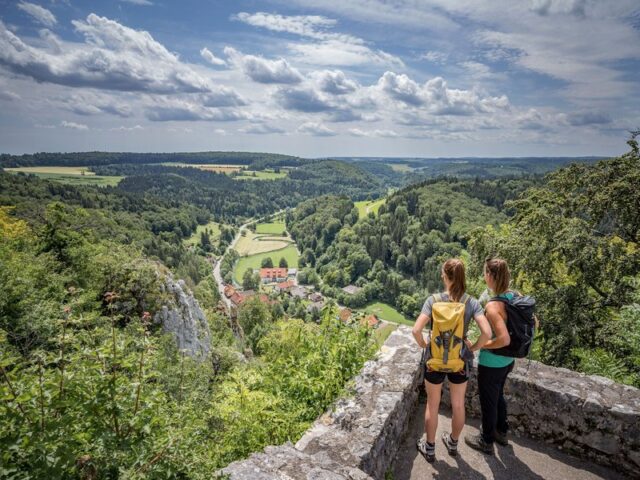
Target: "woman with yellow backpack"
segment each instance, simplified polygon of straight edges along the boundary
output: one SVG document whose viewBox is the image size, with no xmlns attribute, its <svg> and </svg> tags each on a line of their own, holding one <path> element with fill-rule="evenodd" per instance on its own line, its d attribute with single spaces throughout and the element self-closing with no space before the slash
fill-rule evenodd
<svg viewBox="0 0 640 480">
<path fill-rule="evenodd" d="M 480 303 L 474 298 L 465 293 L 466 285 L 464 264 L 458 259 L 448 259 L 440 271 L 446 291 L 428 297 L 414 326 L 413 334 L 416 341 L 425 351 L 424 374 L 427 397 L 427 406 L 425 412 L 425 434 L 417 443 L 417 448 L 429 463 L 435 461 L 435 440 L 442 387 L 445 377 L 448 377 L 452 411 L 452 425 L 451 432 L 442 436 L 442 440 L 450 455 L 456 455 L 458 440 L 465 422 L 465 408 L 464 403 L 470 365 L 473 359 L 473 352 L 481 348 L 491 337 L 491 330 Z M 468 329 L 471 319 L 475 320 L 482 334 L 472 346 L 465 342 Z M 423 335 L 423 330 L 428 323 L 432 327 L 426 340 Z"/>
</svg>

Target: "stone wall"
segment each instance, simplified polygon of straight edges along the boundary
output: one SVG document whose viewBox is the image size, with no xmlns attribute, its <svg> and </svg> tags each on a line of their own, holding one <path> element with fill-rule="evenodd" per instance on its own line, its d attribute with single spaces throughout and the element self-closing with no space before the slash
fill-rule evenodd
<svg viewBox="0 0 640 480">
<path fill-rule="evenodd" d="M 421 352 L 407 327 L 399 327 L 387 340 L 374 360 L 367 362 L 355 380 L 349 397 L 338 400 L 330 411 L 322 415 L 295 445 L 288 444 L 267 448 L 264 453 L 254 454 L 245 460 L 232 463 L 220 472 L 235 480 L 303 479 L 308 480 L 383 479 L 395 456 L 406 432 L 410 417 L 415 414 L 421 375 L 419 364 Z M 509 420 L 514 431 L 553 443 L 563 449 L 617 469 L 636 477 L 640 475 L 640 391 L 600 377 L 587 376 L 564 369 L 549 367 L 536 362 L 518 361 L 508 380 L 505 390 L 509 407 Z M 473 416 L 480 416 L 476 379 L 473 373 L 468 389 L 467 412 Z M 448 403 L 446 392 L 442 402 Z"/>
<path fill-rule="evenodd" d="M 550 367 L 535 361 L 518 360 L 505 385 L 505 396 L 508 406 L 508 417 L 511 431 L 558 445 L 561 449 L 640 478 L 640 390 L 620 384 L 599 376 L 589 376 L 566 369 Z M 466 407 L 468 415 L 479 417 L 480 411 L 475 368 L 467 389 Z M 443 397 L 444 404 L 449 402 L 446 393 Z"/>
<path fill-rule="evenodd" d="M 294 446 L 289 444 L 265 449 L 265 453 L 254 454 L 248 459 L 230 464 L 221 472 L 234 480 L 311 479 L 333 480 L 350 479 L 356 480 L 382 479 L 392 463 L 417 404 L 418 393 L 420 350 L 415 343 L 408 327 L 399 327 L 388 338 L 375 359 L 367 362 L 352 384 L 352 395 L 348 398 L 338 400 L 330 411 L 322 415 Z"/>
</svg>

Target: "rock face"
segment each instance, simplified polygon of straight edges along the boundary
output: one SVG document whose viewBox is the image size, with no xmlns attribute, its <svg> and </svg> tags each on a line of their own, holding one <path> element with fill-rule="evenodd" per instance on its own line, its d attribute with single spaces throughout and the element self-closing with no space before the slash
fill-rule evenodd
<svg viewBox="0 0 640 480">
<path fill-rule="evenodd" d="M 197 301 L 191 293 L 183 280 L 174 281 L 171 276 L 167 274 L 163 288 L 163 293 L 168 294 L 168 300 L 156 314 L 153 320 L 157 323 L 161 323 L 165 332 L 173 334 L 178 348 L 193 358 L 204 359 L 208 354 L 211 348 L 211 342 L 209 325 L 205 316 Z"/>
<path fill-rule="evenodd" d="M 589 376 L 566 369 L 547 366 L 536 361 L 518 360 L 505 385 L 505 396 L 508 406 L 508 419 L 512 431 L 555 444 L 564 450 L 640 478 L 640 390 L 620 384 L 599 376 Z M 467 415 L 480 417 L 476 372 L 474 368 L 468 385 L 466 403 Z M 448 394 L 444 393 L 443 402 L 449 403 Z"/>
</svg>

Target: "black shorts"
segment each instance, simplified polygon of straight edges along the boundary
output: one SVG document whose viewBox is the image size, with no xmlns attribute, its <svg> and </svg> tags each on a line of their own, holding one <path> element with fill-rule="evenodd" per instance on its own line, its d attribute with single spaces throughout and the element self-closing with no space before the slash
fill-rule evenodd
<svg viewBox="0 0 640 480">
<path fill-rule="evenodd" d="M 451 384 L 460 384 L 464 383 L 468 381 L 469 377 L 465 371 L 457 372 L 446 372 L 430 371 L 424 362 L 424 380 L 431 384 L 438 385 L 443 383 L 446 376 Z"/>
</svg>

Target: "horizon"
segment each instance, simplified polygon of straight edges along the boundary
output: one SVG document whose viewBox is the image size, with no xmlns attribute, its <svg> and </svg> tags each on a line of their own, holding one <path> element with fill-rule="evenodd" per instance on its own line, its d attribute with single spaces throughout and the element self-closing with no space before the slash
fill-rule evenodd
<svg viewBox="0 0 640 480">
<path fill-rule="evenodd" d="M 0 150 L 9 154 L 45 152 L 183 152 L 222 151 L 273 152 L 307 158 L 542 158 L 613 157 L 625 152 L 629 131 L 638 128 L 640 48 L 640 7 L 632 0 L 611 3 L 585 0 L 533 0 L 516 4 L 505 0 L 492 2 L 385 0 L 307 0 L 211 1 L 121 0 L 107 3 L 83 0 L 0 2 Z"/>
</svg>

